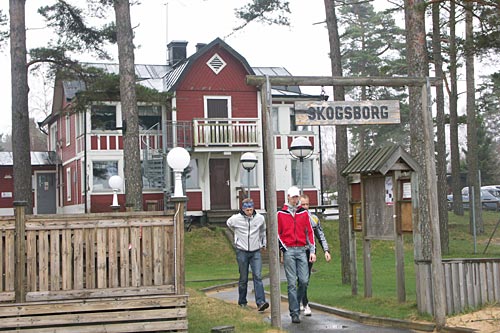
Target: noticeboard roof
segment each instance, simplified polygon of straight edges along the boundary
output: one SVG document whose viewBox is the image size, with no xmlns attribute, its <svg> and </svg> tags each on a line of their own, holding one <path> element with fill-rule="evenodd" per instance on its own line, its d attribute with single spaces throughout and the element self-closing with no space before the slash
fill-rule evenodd
<svg viewBox="0 0 500 333">
<path fill-rule="evenodd" d="M 398 169 L 400 169 L 402 164 L 407 166 L 407 169 L 411 171 L 419 171 L 420 167 L 414 159 L 399 145 L 387 146 L 367 149 L 357 153 L 342 171 L 343 176 L 351 174 L 380 174 L 384 175 L 398 164 Z"/>
</svg>

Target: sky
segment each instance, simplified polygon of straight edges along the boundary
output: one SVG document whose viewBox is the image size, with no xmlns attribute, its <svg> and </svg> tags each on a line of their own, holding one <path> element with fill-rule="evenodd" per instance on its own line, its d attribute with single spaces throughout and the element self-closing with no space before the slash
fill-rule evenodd
<svg viewBox="0 0 500 333">
<path fill-rule="evenodd" d="M 252 67 L 285 67 L 292 75 L 315 76 L 331 76 L 331 68 L 328 56 L 329 48 L 325 19 L 324 0 L 290 0 L 291 27 L 272 26 L 255 21 L 242 30 L 232 34 L 233 28 L 241 24 L 234 15 L 234 9 L 241 7 L 251 0 L 142 0 L 139 6 L 132 6 L 131 19 L 135 34 L 134 42 L 137 47 L 135 51 L 135 63 L 140 64 L 166 64 L 166 43 L 176 40 L 188 41 L 187 56 L 194 54 L 196 43 L 209 43 L 218 37 L 222 39 L 243 56 Z M 11 133 L 10 57 L 8 44 L 0 50 L 0 133 Z M 26 0 L 27 48 L 45 46 L 50 37 L 50 30 L 44 27 L 44 22 L 37 12 L 37 7 L 50 2 L 37 0 Z M 32 114 L 38 122 L 47 116 L 39 110 L 52 99 L 51 91 L 43 87 L 41 78 L 29 76 L 30 92 L 29 106 Z M 490 66 L 476 66 L 477 75 L 492 73 Z M 320 94 L 321 87 L 302 87 L 303 93 Z M 382 10 L 387 4 L 386 0 L 375 0 L 374 5 L 377 10 Z M 81 61 L 97 61 L 90 55 L 82 54 L 76 58 Z M 0 0 L 0 8 L 8 15 L 8 1 Z M 72 0 L 68 2 L 82 6 L 86 4 L 86 0 Z M 116 46 L 111 46 L 109 50 L 115 55 L 114 62 L 118 62 Z M 325 87 L 327 95 L 332 95 L 330 87 Z M 400 24 L 404 24 L 403 18 L 396 20 Z"/>
<path fill-rule="evenodd" d="M 249 0 L 143 0 L 141 5 L 132 7 L 131 18 L 135 33 L 134 43 L 138 46 L 135 52 L 135 63 L 140 64 L 164 64 L 166 60 L 166 41 L 181 40 L 188 41 L 187 50 L 188 56 L 194 53 L 196 43 L 209 43 L 218 37 L 222 39 L 243 56 L 252 67 L 284 67 L 294 75 L 321 76 L 330 75 L 331 71 L 328 56 L 328 36 L 325 24 L 320 24 L 325 20 L 324 2 L 320 0 L 298 1 L 290 1 L 292 14 L 290 27 L 271 26 L 255 22 L 248 25 L 244 30 L 231 34 L 233 28 L 241 24 L 234 15 L 234 9 L 243 6 Z M 0 50 L 0 110 L 1 114 L 0 133 L 11 133 L 10 56 L 8 45 Z M 44 22 L 36 12 L 41 2 L 37 0 L 26 0 L 27 49 L 46 45 L 50 30 L 44 27 Z M 40 78 L 30 77 L 30 109 L 40 108 L 46 98 L 51 99 L 51 95 L 45 98 Z M 320 87 L 304 87 L 303 92 L 320 94 Z M 8 1 L 0 1 L 0 8 L 8 15 Z M 82 55 L 77 58 L 82 61 L 97 61 L 92 56 Z M 41 112 L 33 111 L 37 121 L 43 120 L 46 116 Z M 71 3 L 85 5 L 85 0 L 72 0 Z M 116 47 L 111 47 L 110 52 L 117 54 Z M 114 62 L 119 62 L 115 56 Z"/>
</svg>

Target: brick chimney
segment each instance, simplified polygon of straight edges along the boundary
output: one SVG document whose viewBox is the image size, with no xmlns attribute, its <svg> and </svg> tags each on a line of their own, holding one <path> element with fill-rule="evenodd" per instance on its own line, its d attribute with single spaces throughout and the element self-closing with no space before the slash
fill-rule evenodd
<svg viewBox="0 0 500 333">
<path fill-rule="evenodd" d="M 182 60 L 186 59 L 187 54 L 186 49 L 188 42 L 186 41 L 173 41 L 167 44 L 168 55 L 167 64 L 171 66 L 175 65 L 177 63 Z"/>
<path fill-rule="evenodd" d="M 196 46 L 196 52 L 200 51 L 200 50 L 208 44 L 205 43 L 197 43 Z"/>
</svg>

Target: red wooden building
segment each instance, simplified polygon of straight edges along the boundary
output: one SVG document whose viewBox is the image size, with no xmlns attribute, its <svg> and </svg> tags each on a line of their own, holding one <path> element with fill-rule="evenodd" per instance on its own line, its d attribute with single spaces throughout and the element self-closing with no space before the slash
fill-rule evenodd
<svg viewBox="0 0 500 333">
<path fill-rule="evenodd" d="M 209 44 L 197 44 L 195 54 L 187 56 L 187 41 L 174 41 L 168 44 L 169 59 L 166 65 L 135 65 L 138 83 L 162 92 L 169 92 L 171 96 L 161 103 L 146 103 L 138 101 L 143 179 L 144 209 L 149 206 L 161 211 L 166 206 L 173 186 L 172 173 L 166 162 L 166 155 L 171 148 L 181 146 L 189 151 L 192 160 L 186 171 L 185 183 L 188 215 L 203 216 L 209 211 L 226 211 L 238 209 L 240 201 L 249 187 L 257 208 L 264 210 L 265 180 L 263 176 L 261 109 L 260 91 L 255 87 L 246 84 L 246 75 L 291 75 L 282 67 L 251 67 L 245 58 L 218 37 Z M 113 191 L 107 182 L 112 175 L 124 177 L 123 168 L 122 114 L 120 101 L 98 101 L 83 112 L 72 110 L 72 102 L 85 87 L 82 82 L 57 79 L 55 83 L 52 113 L 40 124 L 49 134 L 48 149 L 60 159 L 54 170 L 56 177 L 56 211 L 60 213 L 109 212 Z M 305 193 L 309 194 L 313 205 L 319 202 L 320 192 L 319 138 L 317 128 L 295 125 L 293 103 L 298 100 L 309 100 L 321 97 L 302 94 L 299 87 L 272 87 L 272 110 L 276 175 L 278 207 L 284 202 L 286 188 L 298 183 L 301 175 Z M 289 144 L 296 136 L 306 136 L 314 146 L 314 154 L 301 165 L 289 155 Z M 240 159 L 244 152 L 254 152 L 259 161 L 249 175 L 241 166 Z M 87 64 L 111 73 L 118 73 L 118 64 Z M 124 210 L 123 187 L 119 192 L 119 202 Z"/>
</svg>

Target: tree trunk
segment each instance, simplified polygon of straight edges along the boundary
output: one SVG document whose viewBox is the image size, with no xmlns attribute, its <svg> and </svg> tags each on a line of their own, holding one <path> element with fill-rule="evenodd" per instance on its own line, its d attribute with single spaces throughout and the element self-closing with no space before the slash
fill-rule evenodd
<svg viewBox="0 0 500 333">
<path fill-rule="evenodd" d="M 472 234 L 475 223 L 477 233 L 484 233 L 484 228 L 482 220 L 482 216 L 480 192 L 480 180 L 478 176 L 479 169 L 478 166 L 478 152 L 477 129 L 477 120 L 475 108 L 474 50 L 473 33 L 473 5 L 472 1 L 466 1 L 465 6 L 465 18 L 466 26 L 465 37 L 466 35 L 465 46 L 466 78 L 467 96 L 466 104 L 467 114 L 467 155 L 468 175 L 470 219 L 470 230 Z M 474 195 L 474 210 L 475 214 L 472 214 L 472 203 Z"/>
<path fill-rule="evenodd" d="M 117 29 L 117 37 L 119 60 L 120 86 L 120 94 L 122 109 L 123 120 L 124 122 L 123 127 L 124 147 L 123 153 L 124 157 L 124 170 L 126 202 L 127 207 L 131 207 L 137 211 L 143 210 L 143 204 L 142 189 L 143 187 L 141 167 L 139 139 L 138 112 L 135 85 L 135 73 L 133 35 L 130 17 L 130 5 L 128 0 L 115 0 L 114 5 Z"/>
<path fill-rule="evenodd" d="M 29 121 L 28 96 L 27 62 L 26 49 L 25 8 L 25 0 L 9 0 L 10 27 L 11 76 L 12 116 L 12 139 L 14 190 L 14 201 L 26 201 L 26 214 L 32 214 L 33 210 L 32 177 L 30 150 Z"/>
<path fill-rule="evenodd" d="M 342 284 L 349 284 L 351 280 L 350 271 L 350 267 L 351 261 L 349 249 L 349 225 L 350 221 L 349 214 L 349 209 L 348 186 L 346 177 L 342 176 L 341 172 L 348 163 L 348 153 L 347 130 L 347 126 L 336 126 L 336 153 L 337 175 L 338 204 L 339 216 L 339 232 Z M 340 41 L 335 10 L 335 0 L 324 0 L 327 26 L 329 36 L 330 54 L 333 76 L 342 76 L 342 71 L 340 47 Z M 341 101 L 345 99 L 344 87 L 334 86 L 334 101 Z"/>
<path fill-rule="evenodd" d="M 438 197 L 439 223 L 440 228 L 441 248 L 442 253 L 449 253 L 448 213 L 447 196 L 446 161 L 446 147 L 445 126 L 444 99 L 443 84 L 436 86 L 436 101 L 437 149 L 437 157 Z M 441 55 L 441 42 L 439 10 L 440 3 L 432 3 L 432 10 L 433 34 L 432 36 L 433 53 L 435 72 L 436 77 L 440 78 L 444 77 L 442 68 L 443 62 Z"/>
<path fill-rule="evenodd" d="M 438 331 L 446 325 L 446 303 L 444 289 L 444 274 L 442 265 L 438 215 L 435 159 L 434 134 L 432 127 L 432 117 L 429 102 L 430 97 L 425 94 L 425 90 L 418 87 L 409 87 L 409 104 L 410 108 L 412 153 L 421 167 L 418 177 L 418 190 L 416 218 L 413 222 L 414 255 L 415 260 L 424 259 L 431 260 L 434 318 Z M 426 48 L 425 17 L 425 5 L 424 0 L 405 0 L 405 22 L 407 34 L 407 57 L 409 76 L 420 77 L 428 77 L 428 64 Z"/>
<path fill-rule="evenodd" d="M 449 112 L 450 116 L 450 157 L 451 163 L 452 185 L 453 201 L 452 205 L 453 211 L 456 215 L 463 216 L 464 213 L 461 190 L 462 186 L 460 172 L 460 155 L 458 135 L 458 110 L 457 66 L 456 28 L 456 5 L 455 1 L 450 1 L 450 21 L 449 25 L 450 33 L 450 94 L 449 98 L 450 108 Z"/>
</svg>

